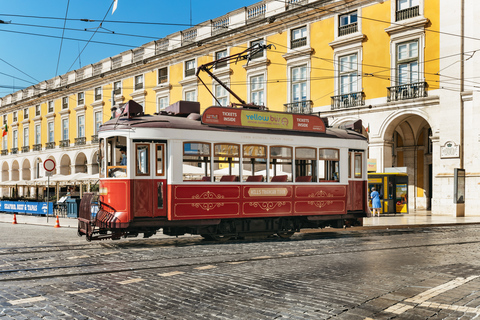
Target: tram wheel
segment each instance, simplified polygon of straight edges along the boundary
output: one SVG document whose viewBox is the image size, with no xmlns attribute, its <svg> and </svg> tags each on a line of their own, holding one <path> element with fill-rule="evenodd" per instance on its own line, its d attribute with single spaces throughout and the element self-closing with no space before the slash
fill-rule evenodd
<svg viewBox="0 0 480 320">
<path fill-rule="evenodd" d="M 277 232 L 277 234 L 280 238 L 284 239 L 288 239 L 292 237 L 295 232 L 291 231 L 280 231 L 282 232 Z"/>
<path fill-rule="evenodd" d="M 208 234 L 201 234 L 201 235 L 205 240 L 210 241 L 218 241 L 222 242 L 227 241 L 231 239 L 231 237 L 230 235 L 226 235 Z"/>
</svg>

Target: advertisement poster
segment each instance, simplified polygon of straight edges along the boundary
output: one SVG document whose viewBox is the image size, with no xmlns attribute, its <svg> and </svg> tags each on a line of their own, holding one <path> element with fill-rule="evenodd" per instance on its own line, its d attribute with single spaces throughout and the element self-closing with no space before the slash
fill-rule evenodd
<svg viewBox="0 0 480 320">
<path fill-rule="evenodd" d="M 396 187 L 396 212 L 399 213 L 407 213 L 407 185 L 405 184 L 397 184 Z"/>
</svg>

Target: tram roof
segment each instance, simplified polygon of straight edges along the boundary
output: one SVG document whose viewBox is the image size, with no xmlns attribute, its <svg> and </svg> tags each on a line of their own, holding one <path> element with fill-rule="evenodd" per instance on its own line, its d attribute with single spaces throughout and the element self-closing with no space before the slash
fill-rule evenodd
<svg viewBox="0 0 480 320">
<path fill-rule="evenodd" d="M 102 132 L 114 130 L 126 130 L 134 128 L 148 128 L 171 129 L 196 130 L 218 132 L 234 132 L 283 135 L 333 138 L 346 139 L 366 140 L 366 137 L 352 130 L 341 129 L 337 128 L 326 128 L 326 132 L 312 132 L 289 130 L 275 129 L 256 127 L 244 127 L 206 124 L 202 123 L 200 114 L 191 114 L 187 117 L 160 114 L 150 115 L 147 114 L 130 118 L 123 116 L 109 120 L 102 125 L 99 130 Z"/>
</svg>

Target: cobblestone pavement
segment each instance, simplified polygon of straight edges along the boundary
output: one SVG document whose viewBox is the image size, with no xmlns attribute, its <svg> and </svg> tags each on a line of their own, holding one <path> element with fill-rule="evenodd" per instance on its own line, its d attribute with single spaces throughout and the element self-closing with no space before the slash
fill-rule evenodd
<svg viewBox="0 0 480 320">
<path fill-rule="evenodd" d="M 158 235 L 150 239 L 131 239 L 87 243 L 84 238 L 77 237 L 74 229 L 57 229 L 41 226 L 0 224 L 0 320 L 7 319 L 363 319 L 480 319 L 480 225 L 427 228 L 371 230 L 329 230 L 321 232 L 297 233 L 290 240 L 272 239 L 253 239 L 241 241 L 207 242 L 196 236 L 173 238 Z"/>
</svg>

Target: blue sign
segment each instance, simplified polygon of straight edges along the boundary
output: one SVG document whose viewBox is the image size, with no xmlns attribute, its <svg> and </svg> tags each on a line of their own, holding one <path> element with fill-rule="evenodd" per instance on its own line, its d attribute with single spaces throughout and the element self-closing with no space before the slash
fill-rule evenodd
<svg viewBox="0 0 480 320">
<path fill-rule="evenodd" d="M 0 201 L 0 211 L 4 212 L 21 213 L 36 215 L 46 215 L 48 211 L 49 215 L 53 215 L 53 203 L 41 202 L 36 202 L 14 201 Z M 49 209 L 47 212 L 47 207 Z"/>
</svg>

